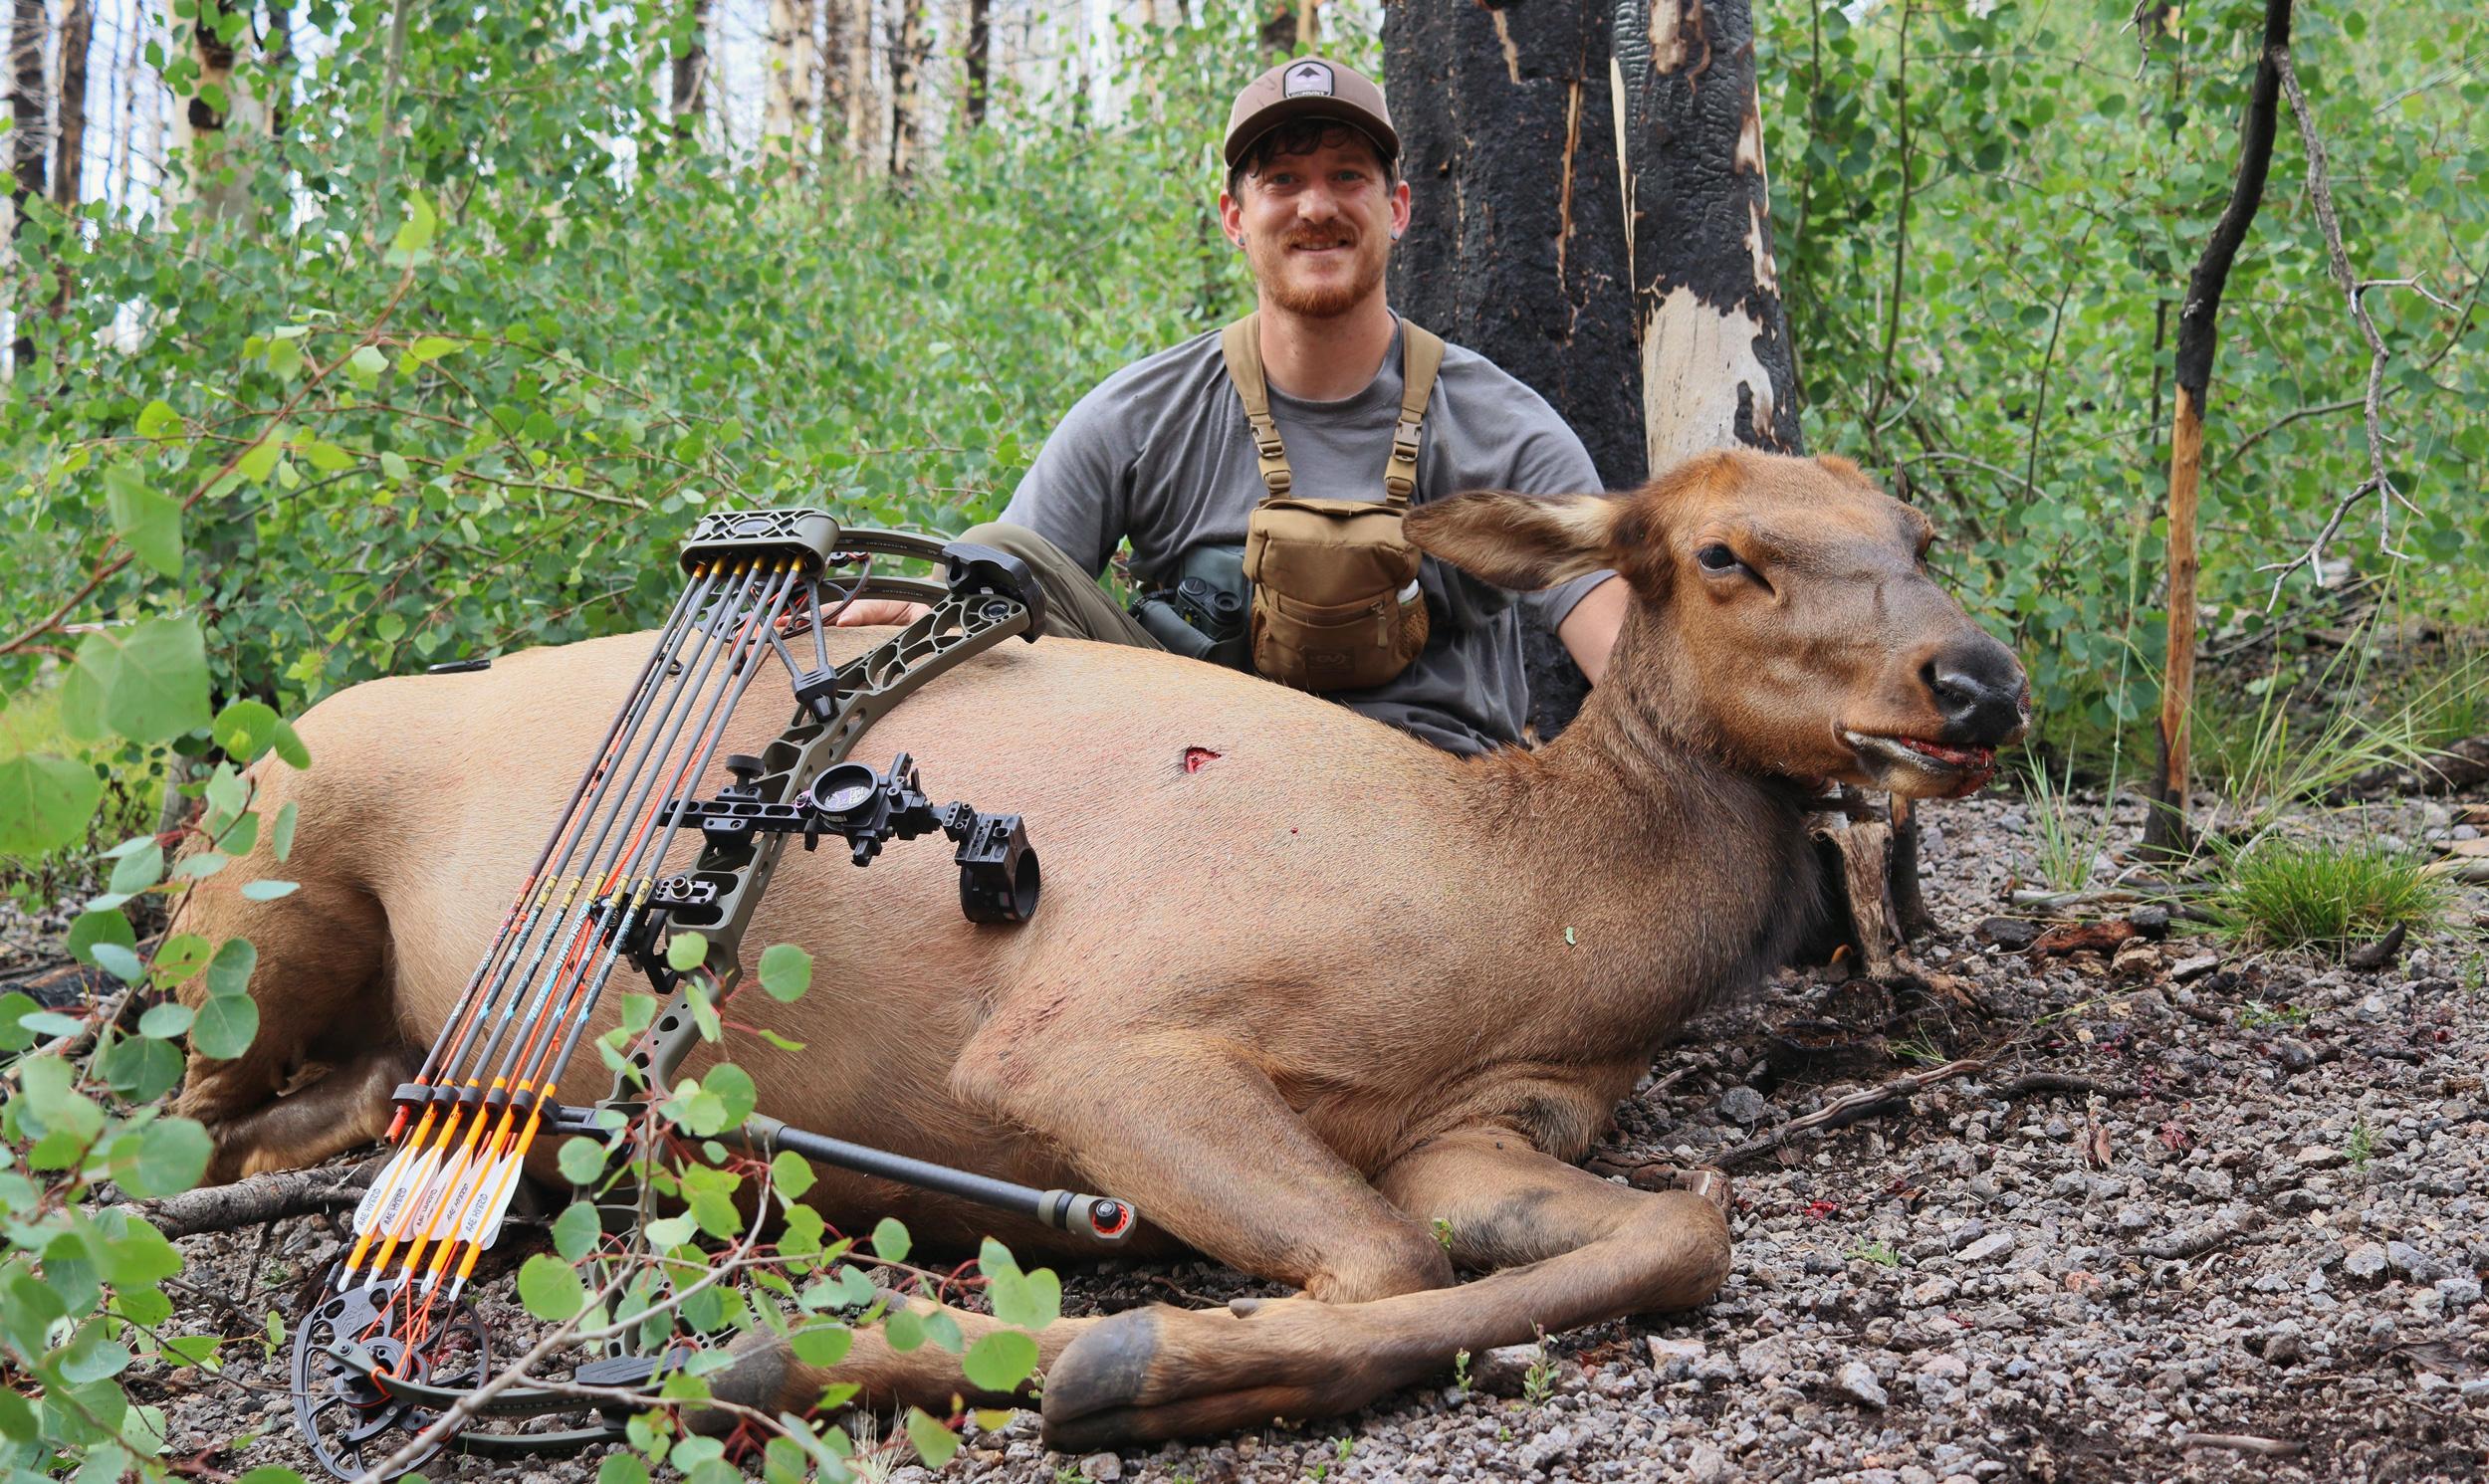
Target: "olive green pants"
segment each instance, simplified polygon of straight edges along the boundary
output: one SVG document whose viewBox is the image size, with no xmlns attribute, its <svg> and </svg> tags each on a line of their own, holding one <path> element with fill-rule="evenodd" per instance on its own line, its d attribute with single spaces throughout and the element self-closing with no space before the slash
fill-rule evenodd
<svg viewBox="0 0 2489 1484">
<path fill-rule="evenodd" d="M 1119 606 L 1094 577 L 1049 540 L 1028 528 L 994 521 L 968 530 L 954 539 L 996 548 L 1018 558 L 1031 569 L 1044 593 L 1045 610 L 1044 633 L 1155 650 L 1164 648 Z"/>
</svg>

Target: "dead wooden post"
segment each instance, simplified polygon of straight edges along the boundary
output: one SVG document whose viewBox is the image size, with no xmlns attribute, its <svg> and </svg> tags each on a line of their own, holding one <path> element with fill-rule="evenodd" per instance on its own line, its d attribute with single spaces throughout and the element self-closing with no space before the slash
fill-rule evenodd
<svg viewBox="0 0 2489 1484">
<path fill-rule="evenodd" d="M 2260 205 L 2276 127 L 2280 57 L 2288 42 L 2293 0 L 2267 0 L 2261 52 L 2241 130 L 2240 160 L 2229 199 L 2191 274 L 2179 320 L 2174 360 L 2175 392 L 2167 521 L 2167 626 L 2161 705 L 2157 723 L 2157 764 L 2145 840 L 2148 850 L 2183 854 L 2192 844 L 2188 822 L 2189 719 L 2193 697 L 2197 604 L 2197 511 L 2207 390 L 2217 342 L 2217 312 L 2228 274 Z"/>
</svg>

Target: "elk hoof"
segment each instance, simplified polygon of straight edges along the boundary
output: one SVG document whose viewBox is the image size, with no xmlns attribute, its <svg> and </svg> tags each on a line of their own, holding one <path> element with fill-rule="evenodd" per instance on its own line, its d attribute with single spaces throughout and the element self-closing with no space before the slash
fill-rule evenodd
<svg viewBox="0 0 2489 1484">
<path fill-rule="evenodd" d="M 1725 1218 L 1731 1214 L 1733 1191 L 1729 1175 L 1723 1170 L 1709 1166 L 1677 1170 L 1672 1186 L 1697 1195 L 1708 1202 Z"/>
<path fill-rule="evenodd" d="M 1067 1347 L 1045 1374 L 1041 1406 L 1044 1444 L 1058 1451 L 1077 1453 L 1124 1445 L 1222 1433 L 1285 1418 L 1305 1418 L 1351 1410 L 1390 1385 L 1392 1377 L 1366 1376 L 1354 1353 L 1338 1355 L 1322 1342 L 1340 1340 L 1340 1311 L 1308 1299 L 1265 1301 L 1249 1323 L 1222 1310 L 1190 1311 L 1160 1305 L 1102 1320 Z"/>
<path fill-rule="evenodd" d="M 720 1401 L 773 1413 L 789 1407 L 801 1412 L 804 1402 L 787 1395 L 790 1379 L 791 1348 L 783 1338 L 760 1328 L 741 1336 L 728 1348 L 734 1364 L 709 1378 L 710 1394 Z M 722 1408 L 686 1407 L 685 1424 L 694 1432 L 714 1435 L 732 1431 L 742 1421 L 738 1413 Z"/>
</svg>

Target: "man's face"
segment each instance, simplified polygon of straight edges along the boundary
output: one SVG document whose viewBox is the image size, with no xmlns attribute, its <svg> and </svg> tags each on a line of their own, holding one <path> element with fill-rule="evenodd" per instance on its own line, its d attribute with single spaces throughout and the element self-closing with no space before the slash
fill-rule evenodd
<svg viewBox="0 0 2489 1484">
<path fill-rule="evenodd" d="M 1244 248 L 1255 283 L 1274 307 L 1308 318 L 1325 318 L 1345 314 L 1380 292 L 1393 239 L 1409 223 L 1410 195 L 1406 182 L 1390 183 L 1374 146 L 1361 131 L 1345 126 L 1325 132 L 1313 149 L 1277 155 L 1240 181 L 1240 194 L 1222 193 L 1220 207 L 1227 236 Z"/>
</svg>

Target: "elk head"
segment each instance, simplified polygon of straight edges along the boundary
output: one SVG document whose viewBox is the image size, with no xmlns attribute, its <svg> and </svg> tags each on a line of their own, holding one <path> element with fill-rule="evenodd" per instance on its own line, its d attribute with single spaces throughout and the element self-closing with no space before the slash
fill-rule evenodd
<svg viewBox="0 0 2489 1484">
<path fill-rule="evenodd" d="M 1630 583 L 1634 602 L 1595 703 L 1620 710 L 1634 730 L 1702 749 L 1743 770 L 1807 780 L 1840 780 L 1913 797 L 1970 793 L 1994 771 L 1994 749 L 2021 738 L 2028 721 L 2028 683 L 2010 651 L 1974 625 L 1929 575 L 1923 560 L 1932 532 L 1923 516 L 1879 491 L 1850 461 L 1727 450 L 1695 457 L 1628 495 L 1535 498 L 1485 491 L 1431 504 L 1408 514 L 1407 535 L 1423 548 L 1500 586 L 1535 590 L 1607 567 Z"/>
</svg>

